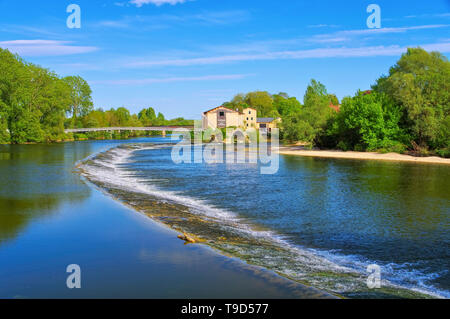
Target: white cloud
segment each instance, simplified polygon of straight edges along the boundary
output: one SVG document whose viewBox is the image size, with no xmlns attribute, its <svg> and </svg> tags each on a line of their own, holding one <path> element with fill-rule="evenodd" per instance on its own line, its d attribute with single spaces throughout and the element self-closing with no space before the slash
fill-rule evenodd
<svg viewBox="0 0 450 319">
<path fill-rule="evenodd" d="M 188 0 L 133 0 L 129 2 L 139 7 L 143 7 L 141 6 L 148 4 L 152 4 L 158 6 L 160 6 L 166 4 L 175 5 L 180 3 L 184 3 Z"/>
<path fill-rule="evenodd" d="M 270 39 L 262 41 L 245 42 L 235 43 L 227 45 L 220 45 L 209 43 L 202 47 L 213 56 L 215 52 L 221 52 L 216 54 L 227 55 L 257 53 L 261 53 L 279 51 L 298 50 L 314 44 L 317 48 L 317 44 L 323 45 L 334 46 L 346 43 L 353 46 L 364 46 L 368 41 L 372 41 L 380 37 L 385 41 L 384 35 L 393 34 L 402 34 L 408 32 L 413 32 L 416 30 L 431 29 L 446 28 L 450 27 L 450 24 L 437 24 L 435 25 L 426 25 L 405 27 L 374 29 L 360 29 L 336 31 L 325 33 L 321 33 L 311 36 L 300 36 L 296 38 L 276 39 Z M 439 42 L 442 40 L 434 40 Z"/>
<path fill-rule="evenodd" d="M 311 28 L 335 28 L 339 27 L 338 25 L 322 24 L 317 24 L 313 25 L 309 25 L 306 27 Z"/>
<path fill-rule="evenodd" d="M 149 30 L 167 28 L 176 26 L 195 25 L 222 25 L 239 23 L 247 20 L 250 18 L 250 14 L 246 11 L 240 10 L 233 10 L 231 11 L 204 11 L 196 14 L 178 15 L 171 15 L 167 14 L 157 15 L 145 15 L 125 16 L 117 20 L 113 20 L 99 21 L 96 25 L 101 27 L 118 28 L 129 28 L 138 31 L 145 32 Z"/>
<path fill-rule="evenodd" d="M 178 77 L 156 78 L 134 79 L 113 80 L 97 81 L 92 81 L 89 83 L 94 84 L 119 85 L 144 85 L 160 83 L 185 82 L 202 81 L 225 80 L 235 80 L 242 79 L 251 75 L 247 74 L 234 74 L 232 75 L 212 75 L 193 77 Z"/>
<path fill-rule="evenodd" d="M 446 13 L 441 13 L 429 14 L 411 15 L 404 16 L 404 18 L 408 19 L 423 18 L 430 18 L 434 17 L 441 18 L 445 18 L 450 17 L 450 13 L 448 12 Z"/>
<path fill-rule="evenodd" d="M 433 25 L 426 25 L 406 27 L 381 28 L 379 29 L 370 29 L 356 30 L 340 31 L 335 34 L 346 35 L 368 35 L 375 34 L 398 33 L 402 33 L 410 31 L 419 30 L 430 29 L 443 28 L 450 27 L 450 25 L 446 24 L 437 24 Z"/>
<path fill-rule="evenodd" d="M 349 38 L 347 37 L 313 37 L 315 38 L 308 39 L 308 41 L 316 43 L 336 43 L 349 41 Z"/>
<path fill-rule="evenodd" d="M 130 63 L 126 66 L 139 68 L 146 67 L 187 66 L 220 64 L 236 62 L 272 60 L 305 59 L 331 58 L 367 57 L 388 56 L 398 56 L 406 52 L 408 47 L 417 47 L 417 45 L 405 46 L 391 45 L 393 46 L 371 46 L 348 48 L 349 47 L 331 48 L 325 48 L 305 50 L 280 51 L 261 53 L 233 55 L 226 55 L 222 56 L 182 59 L 158 60 L 138 61 Z M 450 43 L 446 42 L 421 45 L 421 47 L 428 51 L 439 51 L 443 53 L 450 53 Z"/>
<path fill-rule="evenodd" d="M 345 40 L 350 40 L 349 36 L 350 37 L 365 36 L 374 36 L 382 34 L 388 34 L 405 33 L 411 31 L 433 29 L 448 28 L 450 25 L 448 24 L 436 24 L 432 25 L 425 25 L 405 27 L 395 27 L 375 29 L 369 29 L 347 30 L 339 31 L 327 34 L 319 34 L 308 40 L 314 42 L 322 43 L 331 42 L 342 42 Z"/>
<path fill-rule="evenodd" d="M 22 56 L 51 56 L 70 55 L 86 53 L 92 52 L 98 50 L 98 48 L 89 46 L 80 46 L 70 45 L 71 42 L 67 41 L 43 40 L 14 40 L 10 41 L 0 41 L 0 48 L 7 49 L 13 53 L 16 53 Z"/>
</svg>

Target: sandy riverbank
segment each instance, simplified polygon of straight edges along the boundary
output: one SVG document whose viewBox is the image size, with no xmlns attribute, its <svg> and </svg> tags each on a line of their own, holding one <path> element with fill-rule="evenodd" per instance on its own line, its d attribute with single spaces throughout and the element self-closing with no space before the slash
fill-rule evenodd
<svg viewBox="0 0 450 319">
<path fill-rule="evenodd" d="M 400 162 L 409 162 L 433 164 L 441 164 L 450 165 L 450 159 L 435 157 L 417 157 L 395 153 L 389 153 L 385 154 L 370 152 L 349 152 L 329 150 L 306 150 L 301 146 L 283 146 L 279 148 L 279 153 L 283 155 L 291 155 L 309 157 L 334 158 L 347 159 L 370 160 L 378 160 Z"/>
</svg>

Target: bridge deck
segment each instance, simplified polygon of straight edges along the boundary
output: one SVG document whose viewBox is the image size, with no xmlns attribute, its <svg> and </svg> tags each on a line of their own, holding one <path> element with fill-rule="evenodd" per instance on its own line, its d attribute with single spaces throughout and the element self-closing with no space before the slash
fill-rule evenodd
<svg viewBox="0 0 450 319">
<path fill-rule="evenodd" d="M 66 128 L 65 133 L 84 133 L 91 132 L 112 131 L 162 131 L 162 132 L 166 131 L 170 131 L 178 129 L 187 129 L 191 131 L 195 128 L 194 127 L 188 126 L 161 126 L 159 127 L 117 127 L 95 128 L 85 128 L 71 129 L 67 129 Z"/>
</svg>

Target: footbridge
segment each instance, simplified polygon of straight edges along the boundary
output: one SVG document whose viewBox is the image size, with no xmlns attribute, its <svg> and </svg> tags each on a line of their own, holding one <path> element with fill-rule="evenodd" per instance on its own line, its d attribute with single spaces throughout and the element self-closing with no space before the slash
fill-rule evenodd
<svg viewBox="0 0 450 319">
<path fill-rule="evenodd" d="M 194 131 L 194 126 L 156 126 L 154 127 L 115 127 L 93 128 L 88 128 L 66 129 L 64 133 L 78 133 L 101 132 L 105 132 L 103 131 L 111 132 L 134 131 L 156 131 L 161 132 L 164 137 L 168 131 L 169 132 L 179 129 L 186 129 L 190 131 Z"/>
</svg>

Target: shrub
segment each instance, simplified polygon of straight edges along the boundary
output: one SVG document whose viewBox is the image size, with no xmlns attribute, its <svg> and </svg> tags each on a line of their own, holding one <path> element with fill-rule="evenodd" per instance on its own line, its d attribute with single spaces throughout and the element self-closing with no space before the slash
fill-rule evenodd
<svg viewBox="0 0 450 319">
<path fill-rule="evenodd" d="M 443 148 L 445 149 L 440 149 L 436 151 L 437 155 L 441 157 L 448 158 L 450 158 L 450 149 L 448 148 Z"/>
</svg>

